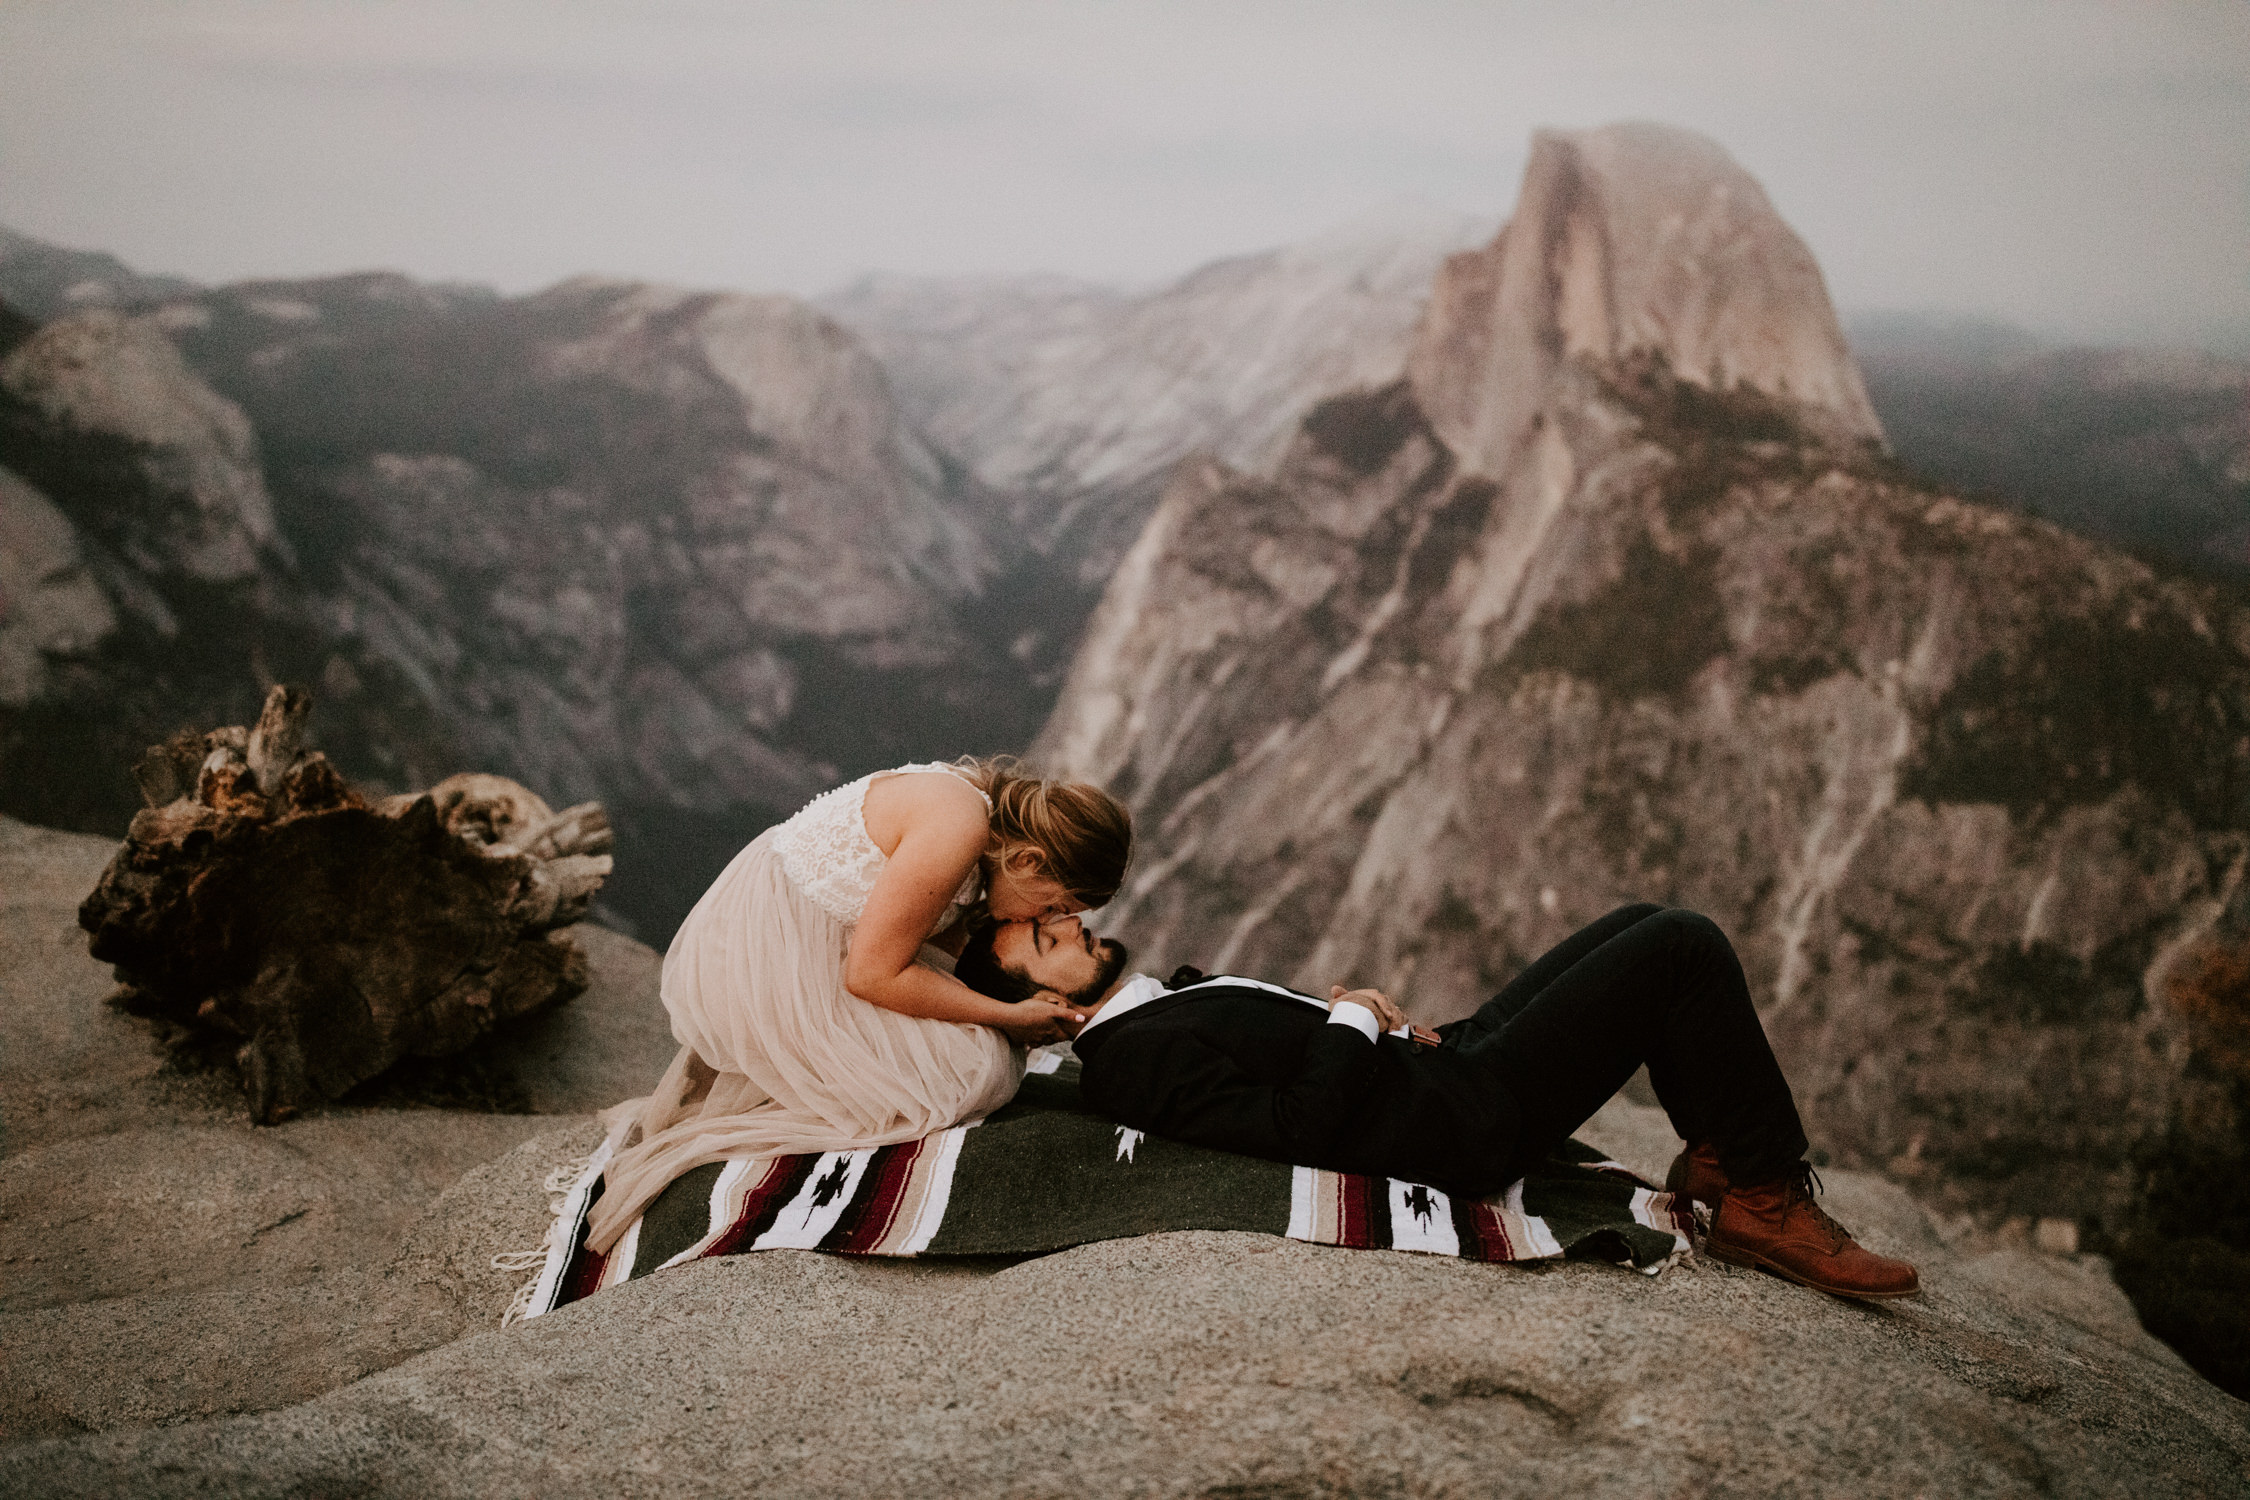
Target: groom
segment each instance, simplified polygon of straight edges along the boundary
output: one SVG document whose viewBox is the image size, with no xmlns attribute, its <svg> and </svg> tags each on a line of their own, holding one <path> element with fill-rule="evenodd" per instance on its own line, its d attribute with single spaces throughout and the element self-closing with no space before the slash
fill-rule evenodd
<svg viewBox="0 0 2250 1500">
<path fill-rule="evenodd" d="M 1815 1203 L 1805 1137 L 1787 1084 L 1766 1040 L 1731 943 L 1707 917 L 1643 903 L 1613 911 L 1541 957 L 1471 1017 L 1428 1032 L 1412 1026 L 1380 991 L 1334 987 L 1328 1001 L 1257 980 L 1181 969 L 1166 984 L 1123 972 L 1126 951 L 1076 921 L 988 924 L 972 936 L 955 969 L 963 983 L 1002 1000 L 1058 993 L 1087 1015 L 1075 1038 L 1087 1103 L 1126 1125 L 1182 1141 L 1301 1165 L 1420 1182 L 1471 1197 L 1497 1193 L 1569 1136 L 1645 1064 L 1658 1097 L 1688 1147 L 1673 1164 L 1667 1186 L 1713 1208 L 1707 1250 L 1728 1263 L 1757 1266 L 1832 1295 L 1873 1300 L 1917 1292 L 1914 1267 L 1867 1252 Z"/>
</svg>

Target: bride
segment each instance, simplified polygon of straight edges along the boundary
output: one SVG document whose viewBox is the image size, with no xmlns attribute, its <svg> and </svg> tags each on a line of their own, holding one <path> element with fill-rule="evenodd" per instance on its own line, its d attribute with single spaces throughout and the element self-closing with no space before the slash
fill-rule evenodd
<svg viewBox="0 0 2250 1500">
<path fill-rule="evenodd" d="M 1118 889 L 1131 851 L 1130 815 L 1099 787 L 1023 776 L 1010 760 L 966 760 L 881 771 L 825 793 L 742 849 L 699 901 L 674 938 L 663 964 L 661 994 L 681 1049 L 652 1094 L 603 1112 L 613 1150 L 589 1223 L 588 1248 L 604 1254 L 669 1182 L 713 1160 L 872 1147 L 914 1139 L 988 1113 L 1012 1097 L 1023 1073 L 1023 1047 L 1064 1039 L 1084 1015 L 1050 993 L 1011 1003 L 976 994 L 951 976 L 972 907 L 1002 922 L 1065 916 L 1104 904 Z"/>
</svg>

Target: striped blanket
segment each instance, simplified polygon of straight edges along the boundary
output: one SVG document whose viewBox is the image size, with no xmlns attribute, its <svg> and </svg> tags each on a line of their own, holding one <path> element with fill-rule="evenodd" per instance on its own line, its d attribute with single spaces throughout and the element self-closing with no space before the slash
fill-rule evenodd
<svg viewBox="0 0 2250 1500">
<path fill-rule="evenodd" d="M 1488 1200 L 1456 1199 L 1423 1185 L 1280 1164 L 1150 1137 L 1092 1113 L 1080 1103 L 1073 1060 L 1044 1076 L 1029 1076 L 1014 1101 L 982 1122 L 881 1149 L 706 1164 L 673 1181 L 605 1257 L 584 1248 L 585 1224 L 608 1152 L 598 1152 L 567 1191 L 524 1316 L 537 1316 L 608 1286 L 696 1259 L 781 1247 L 880 1256 L 1037 1254 L 1104 1239 L 1188 1229 L 1265 1232 L 1325 1245 L 1408 1250 L 1494 1263 L 1568 1256 L 1626 1264 L 1653 1275 L 1687 1250 L 1692 1224 L 1686 1207 L 1575 1140 L 1539 1169 Z"/>
</svg>

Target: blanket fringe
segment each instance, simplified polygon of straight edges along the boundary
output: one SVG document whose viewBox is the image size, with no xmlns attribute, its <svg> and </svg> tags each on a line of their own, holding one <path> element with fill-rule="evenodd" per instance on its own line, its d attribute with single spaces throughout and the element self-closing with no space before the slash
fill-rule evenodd
<svg viewBox="0 0 2250 1500">
<path fill-rule="evenodd" d="M 542 1184 L 543 1191 L 548 1195 L 548 1210 L 551 1216 L 560 1217 L 568 1194 L 594 1163 L 598 1150 L 567 1161 L 558 1166 L 547 1175 Z"/>
<path fill-rule="evenodd" d="M 501 1319 L 501 1326 L 505 1328 L 521 1320 L 528 1314 L 539 1285 L 550 1249 L 545 1243 L 536 1247 L 500 1252 L 489 1259 L 494 1270 L 505 1272 L 531 1272 L 531 1276 L 516 1288 Z"/>
<path fill-rule="evenodd" d="M 571 1194 L 589 1172 L 606 1163 L 608 1152 L 605 1147 L 562 1163 L 548 1173 L 541 1184 L 551 1222 L 546 1239 L 538 1246 L 500 1252 L 490 1257 L 489 1263 L 495 1271 L 517 1273 L 528 1271 L 533 1274 L 516 1288 L 502 1317 L 503 1329 L 529 1317 L 548 1263 L 557 1252 L 557 1239 L 564 1229 L 562 1218 L 568 1207 Z"/>
<path fill-rule="evenodd" d="M 540 1277 L 535 1275 L 518 1287 L 512 1295 L 508 1306 L 501 1319 L 501 1326 L 505 1328 L 523 1320 L 527 1317 L 537 1292 Z"/>
</svg>

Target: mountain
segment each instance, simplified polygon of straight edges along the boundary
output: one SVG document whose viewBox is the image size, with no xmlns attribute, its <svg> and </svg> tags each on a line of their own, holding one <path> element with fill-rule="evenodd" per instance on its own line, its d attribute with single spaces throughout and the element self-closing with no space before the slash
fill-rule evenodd
<svg viewBox="0 0 2250 1500">
<path fill-rule="evenodd" d="M 1321 396 L 1396 375 L 1439 260 L 1489 231 L 1488 223 L 1422 208 L 1400 207 L 1286 248 L 1215 262 L 1161 288 L 1138 295 L 1063 278 L 956 278 L 870 277 L 822 301 L 823 308 L 859 332 L 892 374 L 905 412 L 934 440 L 994 487 L 1062 495 L 1134 480 L 1199 449 L 1246 467 L 1272 460 L 1302 412 Z"/>
<path fill-rule="evenodd" d="M 2188 349 L 2055 348 L 2008 326 L 1894 316 L 1857 319 L 1850 332 L 1872 395 L 1901 461 L 1948 486 L 2033 513 L 2114 543 L 2234 578 L 2250 577 L 2250 364 Z"/>
<path fill-rule="evenodd" d="M 1305 418 L 1270 476 L 1201 461 L 1175 481 L 1110 585 L 1034 754 L 1057 771 L 1102 781 L 1131 804 L 1141 836 L 1136 873 L 1106 922 L 1156 970 L 1184 960 L 1303 984 L 1377 984 L 1427 1022 L 1465 1014 L 1534 954 L 1616 904 L 1646 898 L 1705 910 L 1734 935 L 1815 1137 L 1835 1164 L 1880 1167 L 1992 1226 L 2056 1215 L 2111 1247 L 2143 1232 L 2244 1241 L 2250 1195 L 2227 1187 L 2250 1161 L 2250 1021 L 2238 914 L 2250 842 L 2250 620 L 2239 598 L 2043 523 L 1924 486 L 1893 465 L 1811 257 L 1751 179 L 1702 137 L 1634 124 L 1536 139 L 1517 214 L 1490 246 L 1446 263 L 1402 380 L 1329 399 Z"/>
<path fill-rule="evenodd" d="M 310 683 L 346 771 L 380 785 L 422 784 L 463 766 L 508 773 L 561 803 L 601 798 L 620 827 L 615 906 L 661 937 L 744 839 L 837 778 L 914 757 L 1020 746 L 1050 700 L 1007 655 L 984 615 L 1002 561 L 986 537 L 982 492 L 949 471 L 898 414 L 881 369 L 839 325 L 794 300 L 579 280 L 524 299 L 368 275 L 201 290 L 135 313 L 75 312 L 24 336 L 0 377 L 17 419 L 0 460 L 54 504 L 44 511 L 10 489 L 11 523 L 40 538 L 37 629 L 0 636 L 23 688 L 4 723 L 9 813 L 81 828 L 118 829 L 133 803 L 126 772 L 139 747 L 189 719 L 242 723 L 268 676 Z M 95 616 L 81 577 L 94 578 L 114 620 L 103 671 L 66 665 Z M 155 662 L 195 656 L 196 687 Z"/>
<path fill-rule="evenodd" d="M 1294 246 L 1215 262 L 1154 290 L 1136 293 L 1060 277 L 868 278 L 820 301 L 823 309 L 860 334 L 890 374 L 906 417 L 985 485 L 1012 497 L 1010 517 L 1019 535 L 1059 566 L 1022 605 L 1027 651 L 1056 680 L 1101 587 L 1144 524 L 1174 463 L 1198 450 L 1250 468 L 1271 463 L 1304 411 L 1330 393 L 1395 377 L 1440 260 L 1490 231 L 1488 222 L 1402 204 Z"/>
<path fill-rule="evenodd" d="M 388 664 L 348 640 L 331 643 L 317 602 L 301 584 L 266 483 L 252 426 L 240 408 L 204 383 L 151 321 L 97 308 L 38 327 L 10 313 L 0 344 L 0 805 L 117 836 L 138 801 L 129 775 L 143 748 L 188 722 L 208 727 L 248 721 L 274 678 L 347 677 L 360 688 L 335 700 L 329 728 L 344 743 L 384 746 L 385 764 L 346 755 L 353 766 L 427 783 L 445 774 L 452 752 Z"/>
<path fill-rule="evenodd" d="M 0 300 L 38 322 L 94 308 L 131 309 L 192 292 L 195 284 L 181 278 L 142 275 L 107 253 L 73 250 L 43 242 L 0 226 Z"/>
</svg>

